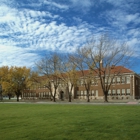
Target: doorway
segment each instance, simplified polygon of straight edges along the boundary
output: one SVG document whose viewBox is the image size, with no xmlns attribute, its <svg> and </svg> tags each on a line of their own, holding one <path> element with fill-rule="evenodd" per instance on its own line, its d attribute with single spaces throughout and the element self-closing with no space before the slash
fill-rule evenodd
<svg viewBox="0 0 140 140">
<path fill-rule="evenodd" d="M 63 102 L 64 98 L 64 92 L 62 91 L 60 91 L 60 100 L 62 100 Z"/>
</svg>

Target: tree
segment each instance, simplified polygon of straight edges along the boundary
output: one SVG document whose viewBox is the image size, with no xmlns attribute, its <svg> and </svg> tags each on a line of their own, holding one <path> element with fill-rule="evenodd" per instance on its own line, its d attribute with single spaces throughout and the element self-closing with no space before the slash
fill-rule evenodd
<svg viewBox="0 0 140 140">
<path fill-rule="evenodd" d="M 94 80 L 93 76 L 94 76 L 92 71 L 91 70 L 87 70 L 88 66 L 89 59 L 87 59 L 88 55 L 88 52 L 86 51 L 83 50 L 85 49 L 80 49 L 78 48 L 76 52 L 78 53 L 74 55 L 70 55 L 69 58 L 71 62 L 72 63 L 76 66 L 75 67 L 80 71 L 76 73 L 79 74 L 79 77 L 82 82 L 82 86 L 83 84 L 86 90 L 87 102 L 90 102 L 90 92 L 92 81 Z"/>
<path fill-rule="evenodd" d="M 2 86 L 0 84 L 0 100 L 2 100 L 3 99 L 2 94 Z"/>
<path fill-rule="evenodd" d="M 116 40 L 110 38 L 106 35 L 101 35 L 99 39 L 96 39 L 94 38 L 87 42 L 87 44 L 83 47 L 81 48 L 80 53 L 85 54 L 84 57 L 83 61 L 87 64 L 90 70 L 91 70 L 99 77 L 102 89 L 104 94 L 104 98 L 105 102 L 108 102 L 107 96 L 108 94 L 108 92 L 112 84 L 113 80 L 115 76 L 120 76 L 123 67 L 118 68 L 120 69 L 115 70 L 115 67 L 119 65 L 123 66 L 127 66 L 132 62 L 130 62 L 132 55 L 132 50 L 130 50 L 126 43 L 122 43 Z"/>
<path fill-rule="evenodd" d="M 0 90 L 0 94 L 2 98 L 2 93 L 9 96 L 9 100 L 11 97 L 12 96 L 16 94 L 17 98 L 17 101 L 19 101 L 19 96 L 21 96 L 23 91 L 24 90 L 29 87 L 32 86 L 32 85 L 37 77 L 38 77 L 38 74 L 36 72 L 32 72 L 29 68 L 23 67 L 15 67 L 17 66 L 13 67 L 4 66 L 0 68 L 0 86 L 2 90 Z"/>
<path fill-rule="evenodd" d="M 56 93 L 58 92 L 56 92 L 60 83 L 60 75 L 61 69 L 60 71 L 61 67 L 61 57 L 58 55 L 60 54 L 54 53 L 47 55 L 39 61 L 36 64 L 38 71 L 40 74 L 45 76 L 45 81 L 44 79 L 45 83 L 44 86 L 45 86 L 49 89 L 51 96 L 52 97 L 54 102 L 56 101 Z"/>
<path fill-rule="evenodd" d="M 23 91 L 27 88 L 31 86 L 32 82 L 32 78 L 34 75 L 33 71 L 32 73 L 31 70 L 29 68 L 23 67 L 18 67 L 14 66 L 16 67 L 11 67 L 8 72 L 8 76 L 5 78 L 4 82 L 8 82 L 5 84 L 8 86 L 4 86 L 4 90 L 7 91 L 10 89 L 10 90 L 16 94 L 17 100 L 18 101 L 19 101 L 19 97 L 21 96 Z"/>
<path fill-rule="evenodd" d="M 61 67 L 62 69 L 60 75 L 61 82 L 62 81 L 64 82 L 64 86 L 66 87 L 68 95 L 69 101 L 70 103 L 71 101 L 72 93 L 72 89 L 73 91 L 75 86 L 76 88 L 78 79 L 77 75 L 76 66 L 71 63 L 68 58 L 69 57 L 65 57 L 65 59 L 63 61 L 63 66 Z"/>
<path fill-rule="evenodd" d="M 4 95 L 8 95 L 9 99 L 10 100 L 13 95 L 14 97 L 14 94 L 10 81 L 5 81 L 8 79 L 4 79 L 6 80 L 2 82 L 3 93 Z"/>
<path fill-rule="evenodd" d="M 7 77 L 9 69 L 9 67 L 7 66 L 2 66 L 4 67 L 0 67 L 0 98 L 2 101 L 2 93 L 6 94 L 3 92 L 4 91 L 3 88 L 3 83 Z"/>
</svg>

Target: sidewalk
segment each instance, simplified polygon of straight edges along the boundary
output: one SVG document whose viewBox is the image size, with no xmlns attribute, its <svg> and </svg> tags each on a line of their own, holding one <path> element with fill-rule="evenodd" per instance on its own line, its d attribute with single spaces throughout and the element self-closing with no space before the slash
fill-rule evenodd
<svg viewBox="0 0 140 140">
<path fill-rule="evenodd" d="M 15 101 L 3 100 L 1 101 L 0 102 L 1 103 L 12 103 L 19 104 L 17 103 L 22 104 L 67 104 L 71 105 L 69 104 L 74 105 L 72 104 L 77 105 L 81 105 L 79 104 L 84 105 L 140 105 L 140 101 L 138 100 L 109 100 L 109 102 L 105 102 L 102 100 L 92 100 L 89 102 L 88 102 L 85 100 L 80 100 L 82 101 L 78 100 L 72 100 L 72 102 L 68 102 L 67 100 L 61 101 L 59 100 L 58 102 L 58 100 L 55 102 L 47 100 L 28 100 L 24 101 L 20 100 L 19 102 Z"/>
</svg>

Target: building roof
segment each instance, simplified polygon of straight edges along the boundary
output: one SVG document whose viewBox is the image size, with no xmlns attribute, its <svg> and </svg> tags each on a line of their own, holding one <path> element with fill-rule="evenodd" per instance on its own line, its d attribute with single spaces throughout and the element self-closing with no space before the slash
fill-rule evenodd
<svg viewBox="0 0 140 140">
<path fill-rule="evenodd" d="M 107 73 L 110 74 L 122 74 L 131 73 L 135 73 L 133 71 L 129 69 L 122 66 L 113 66 L 107 69 L 103 68 L 101 70 L 103 74 L 103 72 L 104 70 L 107 76 Z M 99 70 L 97 69 L 93 70 L 95 71 L 88 70 L 78 71 L 76 72 L 78 77 L 81 77 L 91 75 L 93 74 L 93 76 L 98 76 L 98 74 Z M 41 79 L 41 81 L 46 79 L 46 78 L 45 74 L 44 76 L 40 76 L 38 80 L 40 81 Z M 65 73 L 62 74 L 64 79 L 65 76 Z M 108 71 L 110 72 L 107 72 Z"/>
<path fill-rule="evenodd" d="M 105 74 L 122 74 L 131 73 L 135 73 L 133 71 L 129 69 L 122 66 L 113 66 L 111 67 L 106 69 L 104 68 L 101 69 L 102 75 L 105 70 Z M 87 70 L 81 71 L 77 71 L 77 74 L 80 76 L 78 77 L 85 75 L 91 74 L 91 72 L 94 76 L 98 76 L 99 70 L 100 69 L 96 69 L 93 71 Z"/>
<path fill-rule="evenodd" d="M 122 66 L 114 66 L 116 67 L 112 68 L 112 72 L 116 71 L 120 71 L 121 75 L 123 73 L 135 73 L 133 71 L 129 69 Z"/>
</svg>

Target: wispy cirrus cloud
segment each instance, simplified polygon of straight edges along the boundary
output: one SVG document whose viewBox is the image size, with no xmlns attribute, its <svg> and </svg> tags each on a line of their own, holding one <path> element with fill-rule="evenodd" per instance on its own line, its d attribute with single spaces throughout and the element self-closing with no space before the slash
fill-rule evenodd
<svg viewBox="0 0 140 140">
<path fill-rule="evenodd" d="M 90 10 L 90 9 L 93 5 L 94 4 L 93 1 L 89 0 L 81 0 L 83 1 L 79 0 L 70 0 L 71 3 L 73 8 L 75 8 L 75 10 L 80 10 L 80 11 L 85 13 L 86 12 Z"/>
<path fill-rule="evenodd" d="M 56 8 L 60 9 L 65 10 L 69 9 L 69 6 L 64 3 L 64 2 L 60 4 L 57 2 L 51 0 L 47 1 L 49 0 L 44 0 L 44 4 L 51 6 L 52 9 Z"/>
<path fill-rule="evenodd" d="M 30 67 L 34 66 L 35 61 L 39 59 L 39 56 L 35 53 L 32 52 L 32 53 L 25 49 L 23 50 L 24 49 L 17 47 L 9 45 L 11 46 L 8 46 L 0 45 L 0 65 L 2 66 L 6 65 L 11 66 L 25 66 Z"/>
<path fill-rule="evenodd" d="M 124 0 L 113 1 L 111 0 L 102 0 L 99 2 L 104 3 L 108 3 L 112 5 L 113 7 L 112 9 L 108 9 L 100 14 L 100 18 L 105 20 L 109 27 L 110 26 L 114 31 L 114 33 L 111 31 L 116 38 L 122 41 L 128 42 L 126 43 L 131 47 L 136 49 L 135 54 L 138 55 L 140 54 L 139 48 L 140 32 L 139 33 L 140 27 L 140 15 L 139 4 L 138 0 L 128 0 L 130 1 Z"/>
<path fill-rule="evenodd" d="M 43 55 L 42 52 L 52 51 L 69 52 L 74 52 L 76 48 L 82 46 L 86 42 L 89 37 L 93 36 L 97 36 L 101 33 L 105 33 L 107 32 L 116 38 L 122 41 L 126 41 L 130 46 L 134 46 L 139 49 L 138 43 L 139 43 L 140 34 L 139 29 L 140 31 L 140 14 L 137 3 L 137 0 L 129 0 L 129 2 L 126 0 L 120 0 L 116 1 L 108 0 L 93 1 L 89 0 L 66 0 L 68 1 L 60 0 L 25 0 L 27 1 L 21 0 L 19 3 L 19 0 L 1 0 L 0 3 L 0 50 L 1 48 L 0 55 L 1 65 L 10 65 L 12 64 L 23 65 L 23 64 L 28 66 L 33 65 L 33 63 Z M 18 53 L 18 60 L 17 58 Z"/>
<path fill-rule="evenodd" d="M 31 9 L 31 10 L 23 8 L 24 9 L 18 9 L 9 7 L 9 6 L 4 4 L 0 6 L 1 10 L 2 8 L 4 10 L 0 12 L 1 19 L 0 24 L 0 44 L 1 52 L 0 50 L 1 61 L 2 59 L 1 65 L 5 65 L 7 61 L 7 65 L 14 64 L 18 65 L 22 65 L 26 63 L 27 61 L 30 62 L 28 65 L 32 65 L 35 60 L 41 56 L 37 53 L 41 50 L 50 51 L 54 51 L 55 50 L 63 52 L 70 51 L 74 51 L 76 47 L 81 46 L 85 39 L 86 42 L 86 36 L 89 36 L 91 33 L 89 29 L 88 28 L 88 24 L 86 23 L 82 23 L 77 26 L 73 26 L 69 27 L 64 23 L 59 23 L 59 24 L 54 20 L 60 16 L 54 14 L 47 11 L 40 11 Z M 17 53 L 18 55 L 18 59 L 16 59 L 17 57 Z"/>
<path fill-rule="evenodd" d="M 128 24 L 132 24 L 136 25 L 140 23 L 139 16 L 140 18 L 140 14 L 138 13 L 130 14 L 124 11 L 117 9 L 119 10 L 115 10 L 107 11 L 105 17 L 108 23 L 112 26 L 124 28 L 126 29 L 128 26 Z"/>
</svg>

